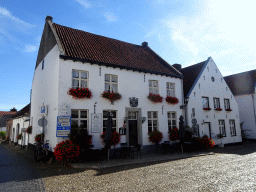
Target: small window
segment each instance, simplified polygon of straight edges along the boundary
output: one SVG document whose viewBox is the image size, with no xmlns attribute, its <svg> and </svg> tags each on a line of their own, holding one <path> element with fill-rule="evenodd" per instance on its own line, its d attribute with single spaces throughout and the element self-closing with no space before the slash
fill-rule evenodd
<svg viewBox="0 0 256 192">
<path fill-rule="evenodd" d="M 203 76 L 203 77 L 205 81 L 205 76 Z"/>
<path fill-rule="evenodd" d="M 225 121 L 223 120 L 219 120 L 219 128 L 220 134 L 222 134 L 225 138 L 226 136 L 225 123 Z"/>
<path fill-rule="evenodd" d="M 217 74 L 217 69 L 215 69 L 215 70 Z"/>
<path fill-rule="evenodd" d="M 119 76 L 115 75 L 106 74 L 105 77 L 105 91 L 110 92 L 112 92 L 117 93 L 118 91 L 118 77 Z"/>
<path fill-rule="evenodd" d="M 85 71 L 72 70 L 72 88 L 88 88 L 88 73 L 89 72 Z"/>
<path fill-rule="evenodd" d="M 42 71 L 44 68 L 44 59 L 42 62 Z"/>
<path fill-rule="evenodd" d="M 159 90 L 158 81 L 154 80 L 149 80 L 149 93 L 155 94 L 159 94 Z"/>
<path fill-rule="evenodd" d="M 153 130 L 157 130 L 158 128 L 158 116 L 157 111 L 149 111 L 148 114 L 148 132 L 152 132 Z"/>
<path fill-rule="evenodd" d="M 224 105 L 225 109 L 230 109 L 230 103 L 229 99 L 224 99 Z"/>
<path fill-rule="evenodd" d="M 166 84 L 167 88 L 167 96 L 175 97 L 175 85 L 176 84 L 167 82 Z"/>
<path fill-rule="evenodd" d="M 220 108 L 220 102 L 219 98 L 214 98 L 214 109 Z"/>
<path fill-rule="evenodd" d="M 215 80 L 215 79 L 212 75 L 211 79 L 213 83 Z"/>
<path fill-rule="evenodd" d="M 80 128 L 86 129 L 88 132 L 88 121 L 89 117 L 88 114 L 88 110 L 78 110 L 72 109 L 71 111 L 72 125 L 76 125 Z"/>
<path fill-rule="evenodd" d="M 112 130 L 112 131 L 116 131 L 117 123 L 117 111 L 113 111 L 105 110 L 103 112 L 103 132 L 107 131 L 106 130 L 106 126 L 107 120 L 109 116 L 110 114 L 111 116 L 113 121 Z"/>
<path fill-rule="evenodd" d="M 195 108 L 192 108 L 192 117 L 195 117 Z"/>
<path fill-rule="evenodd" d="M 236 136 L 236 131 L 235 124 L 235 120 L 231 120 L 229 121 L 230 129 L 231 136 Z"/>
<path fill-rule="evenodd" d="M 202 102 L 203 108 L 209 108 L 209 98 L 207 97 L 202 97 Z"/>
<path fill-rule="evenodd" d="M 199 90 L 200 88 L 200 83 L 198 84 L 199 86 Z"/>
<path fill-rule="evenodd" d="M 209 71 L 209 67 L 207 67 L 208 73 Z"/>
<path fill-rule="evenodd" d="M 169 112 L 167 113 L 168 121 L 168 129 L 170 133 L 170 129 L 173 129 L 177 127 L 177 123 L 176 112 Z"/>
</svg>

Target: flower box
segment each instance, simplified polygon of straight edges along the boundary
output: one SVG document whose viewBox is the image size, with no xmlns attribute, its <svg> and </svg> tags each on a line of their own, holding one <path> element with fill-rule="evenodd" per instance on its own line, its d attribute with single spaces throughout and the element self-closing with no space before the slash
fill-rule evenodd
<svg viewBox="0 0 256 192">
<path fill-rule="evenodd" d="M 120 141 L 121 139 L 121 135 L 115 131 L 112 131 L 111 134 L 111 138 L 110 145 L 113 146 L 117 145 Z M 103 132 L 100 137 L 101 137 L 103 145 L 104 143 L 105 145 L 104 141 L 105 133 L 107 132 Z"/>
<path fill-rule="evenodd" d="M 204 110 L 208 111 L 212 109 L 210 108 L 203 108 L 203 110 Z"/>
<path fill-rule="evenodd" d="M 101 97 L 105 98 L 106 99 L 107 99 L 112 103 L 117 100 L 121 99 L 123 97 L 118 93 L 104 91 L 101 95 Z"/>
<path fill-rule="evenodd" d="M 92 95 L 91 91 L 87 88 L 69 88 L 68 95 L 70 95 L 75 99 L 85 99 L 85 98 L 89 99 L 93 96 Z"/>
<path fill-rule="evenodd" d="M 232 111 L 232 109 L 224 109 L 227 111 Z"/>
<path fill-rule="evenodd" d="M 166 102 L 169 104 L 173 104 L 174 105 L 178 103 L 179 102 L 178 98 L 169 96 L 166 97 Z"/>
<path fill-rule="evenodd" d="M 20 140 L 22 138 L 22 134 L 21 133 L 17 135 L 17 140 Z"/>
<path fill-rule="evenodd" d="M 160 143 L 163 138 L 163 136 L 162 132 L 158 131 L 159 130 L 154 129 L 154 131 L 148 133 L 148 137 L 149 135 L 148 139 L 150 142 L 155 143 L 155 144 Z"/>
<path fill-rule="evenodd" d="M 179 139 L 179 132 L 178 128 L 173 128 L 175 129 L 170 129 L 169 132 L 169 137 L 170 141 L 175 141 Z"/>
<path fill-rule="evenodd" d="M 215 108 L 216 111 L 222 111 L 222 108 Z"/>
<path fill-rule="evenodd" d="M 163 97 L 162 98 L 159 94 L 155 94 L 149 93 L 148 97 L 147 97 L 151 102 L 156 103 L 162 103 Z"/>
</svg>

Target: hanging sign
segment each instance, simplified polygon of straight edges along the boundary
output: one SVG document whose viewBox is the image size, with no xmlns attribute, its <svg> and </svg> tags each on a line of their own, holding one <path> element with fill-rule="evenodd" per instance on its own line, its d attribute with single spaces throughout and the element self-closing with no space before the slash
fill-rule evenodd
<svg viewBox="0 0 256 192">
<path fill-rule="evenodd" d="M 70 134 L 71 128 L 71 116 L 58 116 L 57 119 L 57 124 L 56 137 L 68 137 L 69 132 Z"/>
</svg>

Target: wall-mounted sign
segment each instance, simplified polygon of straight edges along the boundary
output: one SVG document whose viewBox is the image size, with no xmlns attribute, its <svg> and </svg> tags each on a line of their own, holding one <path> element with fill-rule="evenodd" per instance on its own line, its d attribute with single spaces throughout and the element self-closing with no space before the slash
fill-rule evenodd
<svg viewBox="0 0 256 192">
<path fill-rule="evenodd" d="M 138 105 L 138 98 L 132 97 L 133 98 L 129 98 L 130 102 L 130 106 L 133 107 L 137 107 Z"/>
<path fill-rule="evenodd" d="M 92 113 L 91 115 L 92 129 L 92 133 L 97 133 L 101 131 L 102 125 L 102 114 L 96 114 Z"/>
<path fill-rule="evenodd" d="M 42 115 L 46 115 L 47 113 L 47 109 L 48 109 L 47 105 L 41 105 L 40 108 L 40 114 Z"/>
<path fill-rule="evenodd" d="M 56 137 L 68 137 L 69 132 L 70 134 L 71 128 L 71 116 L 58 116 L 57 119 L 57 124 Z"/>
</svg>

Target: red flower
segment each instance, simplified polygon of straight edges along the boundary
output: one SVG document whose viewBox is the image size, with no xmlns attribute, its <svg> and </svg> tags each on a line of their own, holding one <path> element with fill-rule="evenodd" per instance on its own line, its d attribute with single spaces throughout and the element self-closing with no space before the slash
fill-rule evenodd
<svg viewBox="0 0 256 192">
<path fill-rule="evenodd" d="M 118 100 L 122 98 L 122 96 L 118 93 L 104 91 L 101 95 L 102 97 L 107 99 L 112 102 Z"/>
<path fill-rule="evenodd" d="M 159 94 L 155 94 L 149 93 L 149 95 L 147 97 L 151 102 L 156 103 L 162 103 L 163 97 L 162 98 Z"/>
<path fill-rule="evenodd" d="M 203 110 L 211 110 L 211 108 L 203 108 Z"/>
<path fill-rule="evenodd" d="M 169 96 L 166 97 L 166 102 L 170 104 L 174 104 L 174 105 L 178 103 L 179 102 L 178 98 Z"/>
<path fill-rule="evenodd" d="M 179 139 L 179 133 L 178 135 L 179 131 L 178 128 L 173 128 L 175 129 L 170 129 L 169 133 L 169 137 L 170 141 L 174 141 Z"/>
<path fill-rule="evenodd" d="M 121 138 L 120 134 L 115 131 L 112 131 L 111 134 L 111 140 L 110 144 L 111 146 L 115 146 L 116 145 L 120 142 Z M 105 132 L 103 132 L 101 136 L 100 136 L 102 140 L 103 145 L 104 143 Z"/>
<path fill-rule="evenodd" d="M 222 111 L 222 108 L 215 108 L 215 110 L 220 111 Z"/>
<path fill-rule="evenodd" d="M 232 111 L 232 109 L 228 108 L 230 109 L 224 109 L 227 111 Z"/>
<path fill-rule="evenodd" d="M 148 136 L 149 134 L 148 140 L 153 143 L 157 143 L 161 142 L 162 138 L 163 140 L 163 136 L 162 132 L 159 131 L 155 129 L 154 131 L 148 133 Z"/>
<path fill-rule="evenodd" d="M 69 88 L 68 95 L 74 96 L 72 97 L 75 99 L 82 99 L 86 98 L 90 99 L 92 96 L 92 95 L 91 91 L 87 88 Z"/>
</svg>

